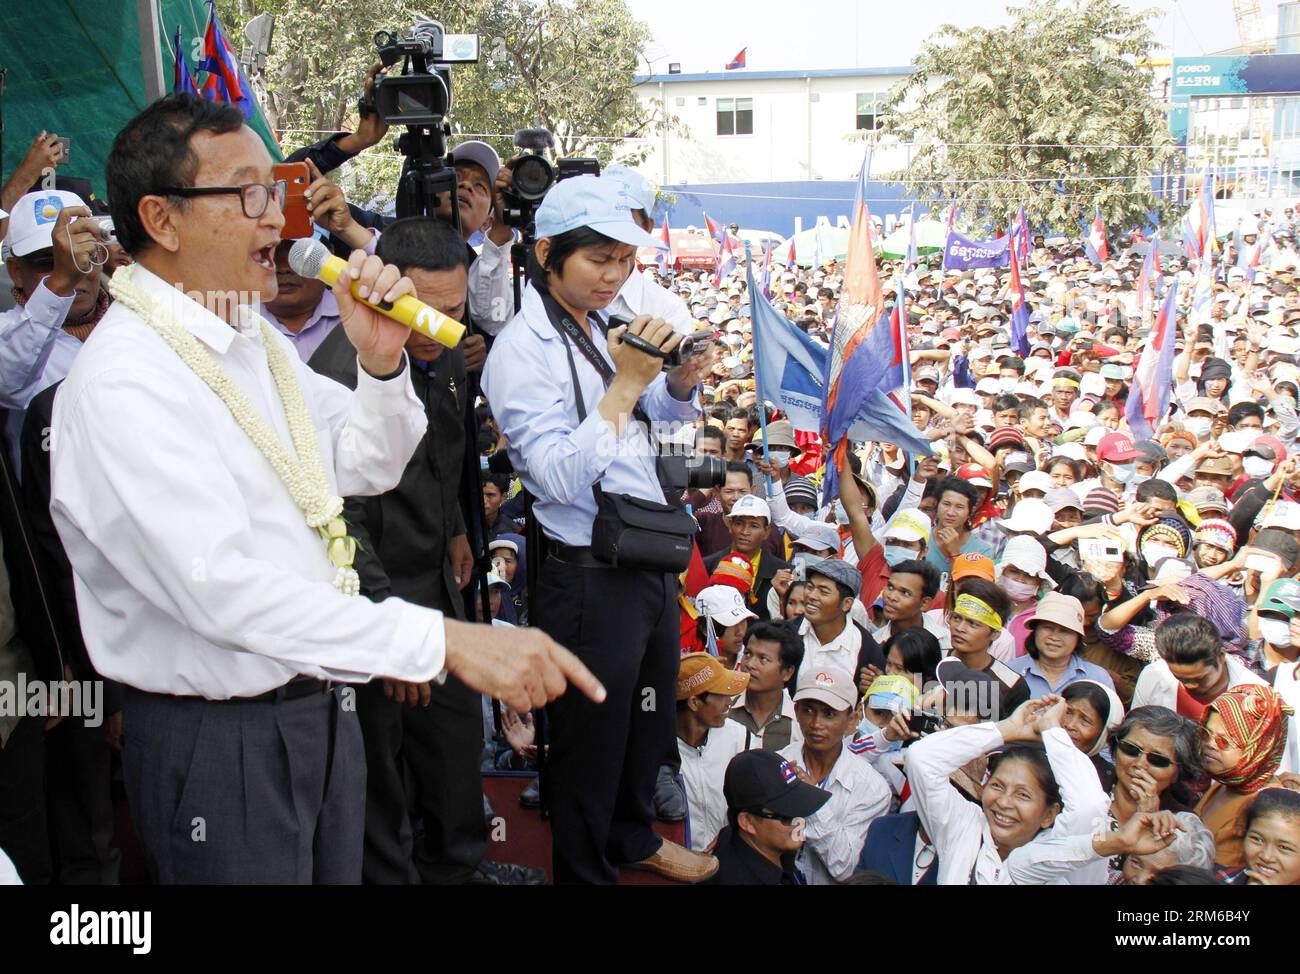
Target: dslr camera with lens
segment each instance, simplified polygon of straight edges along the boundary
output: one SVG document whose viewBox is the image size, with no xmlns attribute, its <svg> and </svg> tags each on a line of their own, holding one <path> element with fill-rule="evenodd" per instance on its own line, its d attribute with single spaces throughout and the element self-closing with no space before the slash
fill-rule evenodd
<svg viewBox="0 0 1300 974">
<path fill-rule="evenodd" d="M 558 181 L 577 175 L 600 175 L 599 161 L 589 157 L 575 157 L 559 159 L 553 167 L 546 154 L 555 148 L 553 134 L 544 128 L 526 128 L 516 132 L 513 138 L 513 145 L 522 152 L 512 165 L 511 189 L 505 195 L 505 220 L 508 225 L 522 229 L 530 237 L 536 209 L 549 190 Z"/>
</svg>

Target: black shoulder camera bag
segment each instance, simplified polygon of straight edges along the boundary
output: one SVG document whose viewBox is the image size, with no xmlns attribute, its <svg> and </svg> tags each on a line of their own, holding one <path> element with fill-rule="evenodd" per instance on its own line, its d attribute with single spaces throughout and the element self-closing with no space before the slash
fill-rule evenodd
<svg viewBox="0 0 1300 974">
<path fill-rule="evenodd" d="M 592 555 L 613 567 L 660 572 L 680 573 L 688 567 L 698 524 L 692 515 L 679 507 L 622 493 L 605 493 L 598 482 L 592 485 L 598 511 L 592 527 Z M 568 313 L 547 293 L 540 291 L 551 322 L 564 340 L 575 391 L 579 422 L 585 421 L 587 414 L 570 342 L 574 343 L 599 374 L 607 388 L 613 378 L 614 370 Z M 634 418 L 645 425 L 646 438 L 654 448 L 649 420 L 638 404 L 633 411 Z M 596 324 L 603 328 L 604 324 L 596 318 Z"/>
</svg>

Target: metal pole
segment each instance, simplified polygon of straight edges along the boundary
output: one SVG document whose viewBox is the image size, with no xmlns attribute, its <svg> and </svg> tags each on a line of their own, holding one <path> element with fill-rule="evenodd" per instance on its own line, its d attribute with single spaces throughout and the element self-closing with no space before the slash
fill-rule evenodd
<svg viewBox="0 0 1300 974">
<path fill-rule="evenodd" d="M 135 4 L 138 24 L 143 86 L 146 102 L 150 103 L 163 96 L 165 92 L 160 43 L 160 32 L 157 5 L 157 0 L 136 0 Z"/>
</svg>

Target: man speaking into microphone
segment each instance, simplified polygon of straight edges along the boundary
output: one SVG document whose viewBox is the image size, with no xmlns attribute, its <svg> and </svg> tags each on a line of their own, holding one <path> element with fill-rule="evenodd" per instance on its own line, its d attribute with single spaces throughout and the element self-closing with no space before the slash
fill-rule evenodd
<svg viewBox="0 0 1300 974">
<path fill-rule="evenodd" d="M 349 537 L 339 497 L 380 493 L 396 485 L 427 424 L 412 390 L 404 346 L 410 331 L 354 300 L 349 287 L 389 303 L 415 290 L 397 269 L 356 251 L 334 290 L 343 329 L 358 353 L 355 391 L 309 371 L 289 343 L 251 310 L 258 295 L 274 295 L 284 184 L 273 179 L 272 158 L 237 108 L 182 94 L 150 104 L 116 136 L 106 168 L 118 240 L 137 262 L 114 276 L 114 304 L 79 356 L 53 406 L 51 512 L 74 571 L 79 613 L 88 653 L 98 672 L 125 685 L 123 765 L 132 817 L 158 882 L 354 883 L 360 880 L 365 768 L 352 692 L 335 684 L 383 677 L 421 683 L 449 673 L 521 710 L 563 694 L 568 679 L 598 700 L 605 691 L 575 657 L 540 633 L 468 625 L 394 597 L 379 603 L 356 597 L 355 540 Z"/>
</svg>

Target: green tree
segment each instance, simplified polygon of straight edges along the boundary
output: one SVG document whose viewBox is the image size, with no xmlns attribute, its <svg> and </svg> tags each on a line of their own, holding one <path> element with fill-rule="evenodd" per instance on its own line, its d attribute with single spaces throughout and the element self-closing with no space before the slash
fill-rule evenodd
<svg viewBox="0 0 1300 974">
<path fill-rule="evenodd" d="M 270 124 L 276 128 L 287 151 L 337 130 L 356 127 L 357 105 L 366 68 L 376 60 L 373 34 L 381 28 L 404 32 L 428 10 L 451 32 L 480 34 L 480 63 L 454 66 L 450 120 L 454 134 L 486 138 L 505 158 L 514 154 L 510 135 L 519 128 L 542 125 L 555 133 L 558 155 L 594 155 L 603 163 L 642 161 L 649 150 L 647 138 L 672 121 L 655 102 L 644 105 L 635 97 L 634 80 L 651 36 L 645 24 L 633 18 L 622 0 L 444 0 L 431 8 L 424 0 L 389 0 L 381 6 L 370 0 L 219 0 L 218 10 L 232 37 L 240 37 L 244 24 L 260 12 L 276 15 L 272 48 L 262 75 L 253 79 Z M 389 138 L 345 167 L 338 177 L 352 199 L 381 205 L 392 197 L 401 161 Z"/>
<path fill-rule="evenodd" d="M 962 30 L 947 24 L 928 40 L 914 61 L 916 71 L 896 90 L 882 134 L 915 144 L 909 167 L 895 176 L 920 198 L 955 199 L 967 224 L 999 223 L 1023 204 L 1031 223 L 1077 235 L 1081 216 L 1091 218 L 1095 206 L 1110 229 L 1129 229 L 1146 222 L 1146 213 L 1162 214 L 1163 208 L 1146 178 L 1172 163 L 1178 153 L 1168 131 L 1166 107 L 1152 95 L 1153 75 L 1147 67 L 1154 45 L 1150 24 L 1153 11 L 1131 12 L 1116 0 L 1032 0 L 1024 7 L 1008 8 L 1014 20 L 1008 27 Z"/>
</svg>

